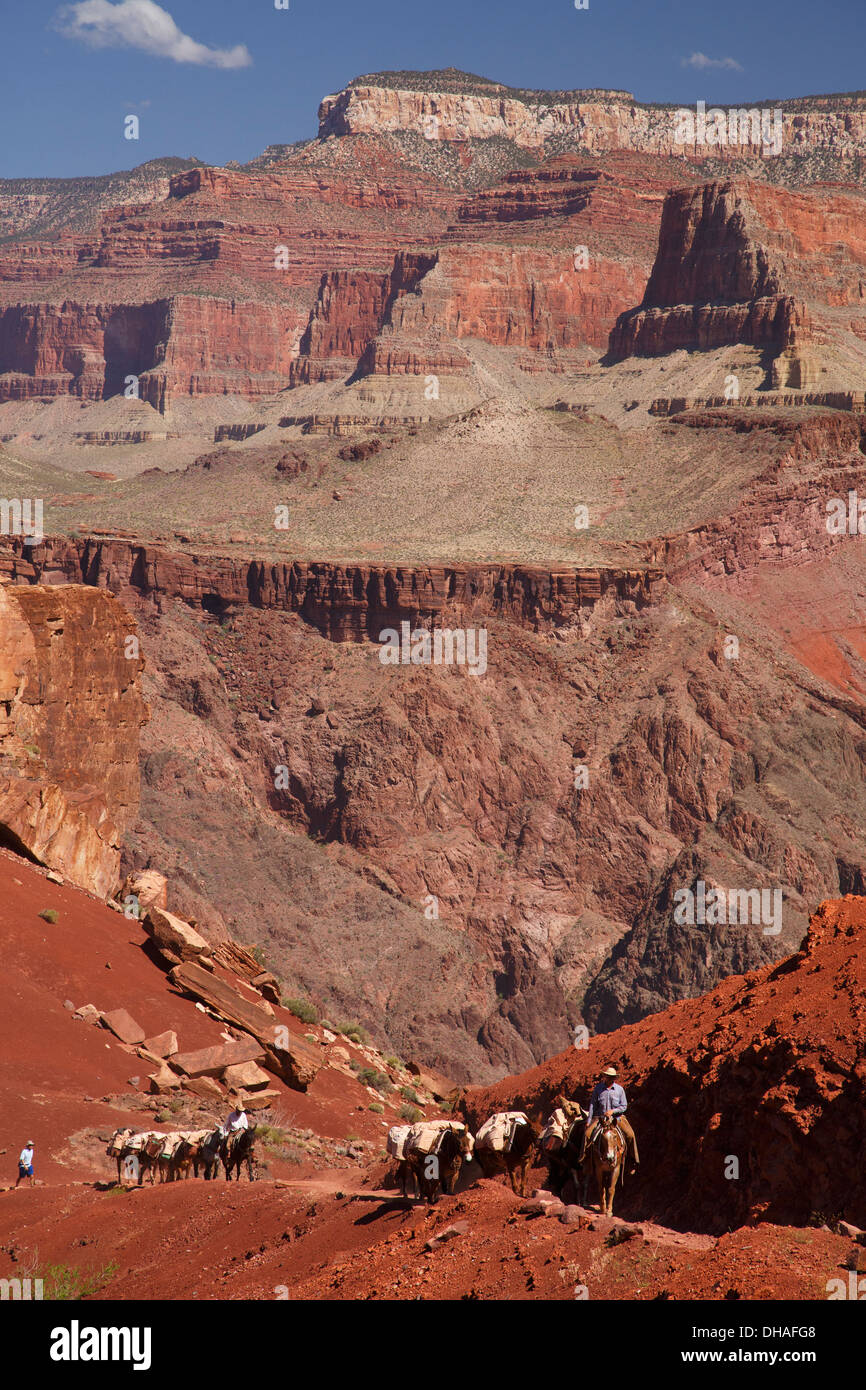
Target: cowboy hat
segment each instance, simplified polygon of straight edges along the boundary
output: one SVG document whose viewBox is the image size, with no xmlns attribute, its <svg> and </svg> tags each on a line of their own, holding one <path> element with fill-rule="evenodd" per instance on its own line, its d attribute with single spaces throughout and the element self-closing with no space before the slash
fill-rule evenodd
<svg viewBox="0 0 866 1390">
<path fill-rule="evenodd" d="M 608 1066 L 602 1070 L 601 1075 L 613 1078 L 617 1077 L 617 1070 L 612 1066 Z"/>
</svg>

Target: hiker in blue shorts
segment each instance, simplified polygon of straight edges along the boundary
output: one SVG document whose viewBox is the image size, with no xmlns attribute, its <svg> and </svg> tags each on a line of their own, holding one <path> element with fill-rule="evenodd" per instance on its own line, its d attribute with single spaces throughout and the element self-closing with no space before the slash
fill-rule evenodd
<svg viewBox="0 0 866 1390">
<path fill-rule="evenodd" d="M 15 1185 L 16 1189 L 23 1179 L 29 1178 L 31 1188 L 34 1184 L 34 1162 L 33 1164 L 35 1144 L 33 1140 L 28 1140 L 19 1157 L 19 1174 Z"/>
</svg>

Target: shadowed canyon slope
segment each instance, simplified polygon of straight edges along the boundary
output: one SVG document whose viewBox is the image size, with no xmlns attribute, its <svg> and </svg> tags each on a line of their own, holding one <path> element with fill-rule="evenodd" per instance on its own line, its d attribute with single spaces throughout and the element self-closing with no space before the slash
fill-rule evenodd
<svg viewBox="0 0 866 1390">
<path fill-rule="evenodd" d="M 866 1136 L 862 1100 L 866 1066 L 866 954 L 866 898 L 850 896 L 821 904 L 798 951 L 780 963 L 723 982 L 707 996 L 687 1002 L 556 1057 L 523 1076 L 510 1079 L 489 1090 L 468 1092 L 463 1102 L 471 1121 L 498 1109 L 525 1108 L 531 1115 L 546 1115 L 558 1091 L 585 1097 L 601 1067 L 612 1057 L 628 1083 L 630 1116 L 643 1142 L 640 1178 L 624 1190 L 624 1210 L 713 1232 L 761 1220 L 805 1225 L 819 1213 L 828 1221 L 843 1213 L 854 1224 L 866 1224 L 866 1192 L 861 1157 Z"/>
</svg>

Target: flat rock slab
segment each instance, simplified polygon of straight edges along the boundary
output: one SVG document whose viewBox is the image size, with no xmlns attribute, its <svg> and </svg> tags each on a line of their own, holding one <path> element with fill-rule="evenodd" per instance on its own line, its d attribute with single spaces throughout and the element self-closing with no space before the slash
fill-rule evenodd
<svg viewBox="0 0 866 1390">
<path fill-rule="evenodd" d="M 160 1058 L 165 1058 L 177 1052 L 178 1048 L 177 1034 L 171 1029 L 144 1040 L 144 1047 L 149 1052 Z"/>
<path fill-rule="evenodd" d="M 268 1073 L 262 1070 L 254 1061 L 234 1064 L 226 1068 L 223 1078 L 224 1082 L 233 1091 L 254 1090 L 266 1087 L 269 1083 Z"/>
<path fill-rule="evenodd" d="M 263 1060 L 264 1051 L 261 1045 L 256 1039 L 252 1037 L 245 1041 L 220 1044 L 193 1052 L 175 1054 L 169 1059 L 170 1067 L 190 1077 L 218 1077 L 229 1067 Z"/>
<path fill-rule="evenodd" d="M 215 1080 L 208 1076 L 200 1076 L 198 1077 L 183 1077 L 181 1081 L 182 1089 L 203 1099 L 224 1101 L 225 1093 L 223 1089 Z"/>
<path fill-rule="evenodd" d="M 251 1034 L 265 1044 L 273 1046 L 276 1034 L 272 1016 L 259 1005 L 248 1001 L 232 986 L 218 976 L 210 973 L 199 964 L 191 961 L 183 961 L 170 971 L 169 978 L 174 984 L 208 1006 L 226 1022 L 233 1024 Z"/>
<path fill-rule="evenodd" d="M 245 1094 L 245 1104 L 247 1112 L 255 1112 L 261 1110 L 267 1109 L 280 1099 L 280 1092 L 272 1089 L 254 1092 Z"/>
<path fill-rule="evenodd" d="M 171 971 L 169 977 L 173 983 L 205 1004 L 226 1022 L 242 1029 L 263 1044 L 254 1055 L 231 1059 L 226 1065 L 249 1060 L 260 1062 L 292 1088 L 305 1091 L 322 1067 L 320 1049 L 274 1023 L 272 1010 L 247 1000 L 232 986 L 217 976 L 211 975 L 197 963 L 185 961 Z"/>
<path fill-rule="evenodd" d="M 101 1013 L 101 1021 L 120 1041 L 130 1046 L 144 1043 L 145 1037 L 144 1029 L 140 1027 L 126 1010 L 120 1009 Z"/>
</svg>

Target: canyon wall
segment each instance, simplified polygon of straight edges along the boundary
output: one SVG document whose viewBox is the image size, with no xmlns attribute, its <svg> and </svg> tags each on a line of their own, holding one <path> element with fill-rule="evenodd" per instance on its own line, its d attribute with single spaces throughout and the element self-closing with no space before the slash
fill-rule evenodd
<svg viewBox="0 0 866 1390">
<path fill-rule="evenodd" d="M 138 734 L 147 713 L 139 690 L 140 655 L 127 641 L 136 638 L 134 621 L 109 594 L 80 585 L 14 585 L 0 584 L 0 841 L 62 874 L 72 882 L 103 897 L 115 889 L 119 876 L 121 832 L 134 820 L 139 798 Z"/>
<path fill-rule="evenodd" d="M 543 153 L 547 143 L 566 136 L 590 153 L 624 150 L 661 155 L 741 156 L 762 151 L 760 135 L 745 145 L 679 143 L 677 110 L 675 106 L 643 105 L 627 92 L 528 93 L 525 101 L 510 89 L 490 83 L 491 93 L 436 90 L 430 83 L 436 74 L 418 73 L 419 87 L 380 86 L 360 78 L 341 91 L 324 98 L 319 108 L 319 137 L 410 131 L 432 141 L 508 140 L 532 152 Z M 834 156 L 866 154 L 866 101 L 842 95 L 822 110 L 811 98 L 762 106 L 781 110 L 782 148 L 784 152 L 830 151 Z"/>
<path fill-rule="evenodd" d="M 80 540 L 49 538 L 36 550 L 13 538 L 0 554 L 0 571 L 16 581 L 82 583 L 108 589 L 121 597 L 129 588 L 145 596 L 177 598 L 216 614 L 247 605 L 296 612 L 334 641 L 377 639 L 381 629 L 405 621 L 427 624 L 463 617 L 477 619 L 494 612 L 536 629 L 577 623 L 582 612 L 607 597 L 641 606 L 650 601 L 662 578 L 661 570 L 558 569 L 510 564 L 430 566 L 343 565 L 331 562 L 245 561 L 173 551 L 122 540 Z"/>
</svg>

